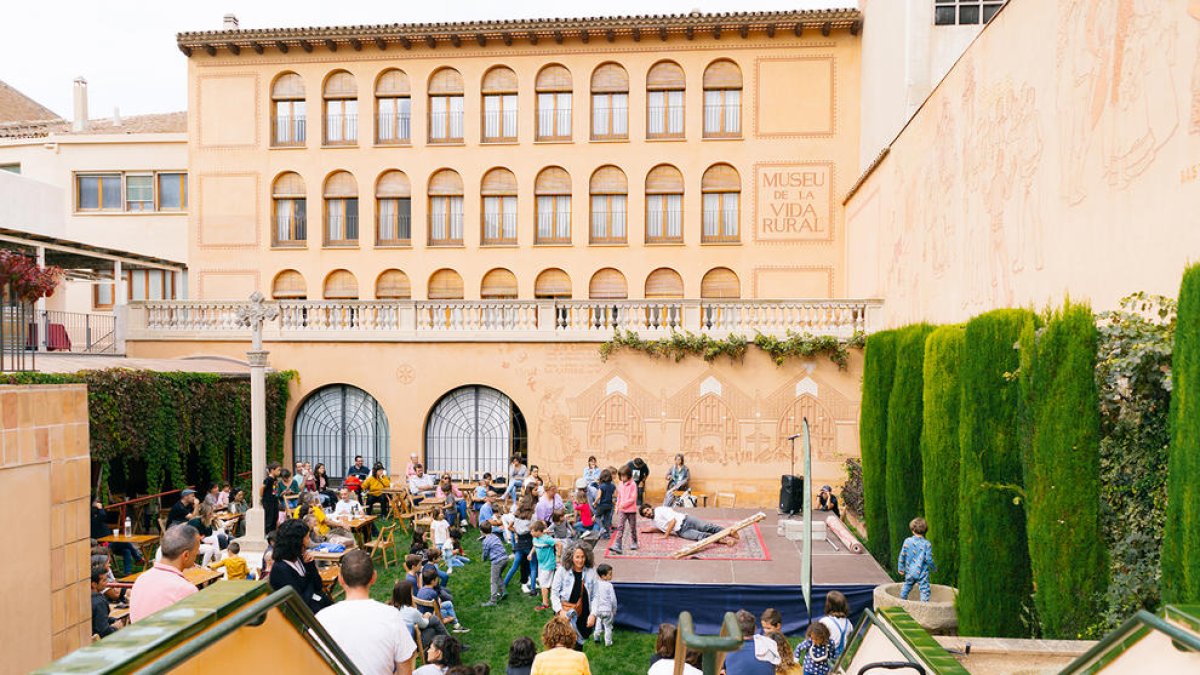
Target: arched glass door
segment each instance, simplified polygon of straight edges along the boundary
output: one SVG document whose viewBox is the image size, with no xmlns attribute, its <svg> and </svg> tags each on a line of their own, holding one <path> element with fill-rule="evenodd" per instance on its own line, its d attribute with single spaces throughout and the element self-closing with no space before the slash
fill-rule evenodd
<svg viewBox="0 0 1200 675">
<path fill-rule="evenodd" d="M 480 386 L 467 386 L 449 392 L 438 401 L 428 419 L 426 429 L 425 453 L 427 470 L 432 473 L 447 471 L 456 472 L 469 476 L 490 472 L 498 476 L 506 475 L 508 465 L 513 454 L 527 455 L 527 436 L 525 420 L 518 407 L 504 394 L 492 388 Z"/>
<path fill-rule="evenodd" d="M 357 455 L 363 455 L 365 466 L 372 466 L 377 460 L 387 465 L 389 457 L 389 428 L 386 416 L 376 399 L 361 389 L 348 385 L 331 385 L 318 390 L 307 398 L 297 412 L 293 429 L 293 454 L 296 462 L 324 463 L 329 477 L 343 477 Z"/>
</svg>

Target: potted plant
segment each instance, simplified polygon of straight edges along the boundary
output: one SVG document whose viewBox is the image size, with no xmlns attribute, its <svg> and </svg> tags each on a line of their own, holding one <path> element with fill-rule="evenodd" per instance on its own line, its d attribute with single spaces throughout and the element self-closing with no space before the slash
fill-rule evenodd
<svg viewBox="0 0 1200 675">
<path fill-rule="evenodd" d="M 30 347 L 30 325 L 33 320 L 31 305 L 39 299 L 52 295 L 64 272 L 58 267 L 42 267 L 31 257 L 14 250 L 0 250 L 0 350 L 11 353 Z"/>
</svg>

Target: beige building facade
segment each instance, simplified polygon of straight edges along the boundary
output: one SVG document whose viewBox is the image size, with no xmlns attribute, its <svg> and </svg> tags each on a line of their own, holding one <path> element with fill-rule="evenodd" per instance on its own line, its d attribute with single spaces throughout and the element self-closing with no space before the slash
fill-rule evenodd
<svg viewBox="0 0 1200 675">
<path fill-rule="evenodd" d="M 850 294 L 886 298 L 889 326 L 915 321 L 954 322 L 995 307 L 1059 303 L 1067 295 L 1101 310 L 1115 307 L 1122 296 L 1139 291 L 1175 296 L 1183 269 L 1200 251 L 1200 51 L 1200 4 L 1192 0 L 1154 2 L 1010 0 L 951 70 L 846 200 L 848 247 L 856 253 L 847 288 Z"/>
<path fill-rule="evenodd" d="M 189 61 L 190 303 L 147 303 L 130 307 L 128 348 L 131 356 L 242 355 L 246 334 L 231 317 L 235 305 L 257 290 L 280 304 L 281 316 L 265 332 L 273 366 L 300 372 L 287 425 L 290 456 L 325 463 L 335 475 L 357 454 L 384 461 L 396 473 L 414 452 L 436 470 L 503 472 L 510 454 L 521 453 L 556 478 L 577 475 L 592 454 L 605 466 L 643 455 L 660 478 L 675 452 L 687 453 L 700 489 L 736 491 L 743 503 L 773 503 L 781 472 L 790 471 L 790 436 L 805 415 L 819 428 L 818 480 L 841 481 L 841 460 L 857 454 L 857 355 L 843 371 L 823 357 L 791 359 L 779 367 L 753 346 L 742 363 L 658 360 L 628 352 L 603 361 L 598 348 L 618 327 L 651 338 L 677 332 L 780 336 L 792 329 L 847 338 L 877 321 L 878 303 L 832 300 L 846 296 L 845 241 L 838 200 L 857 171 L 860 14 L 854 10 L 578 20 L 185 33 L 178 40 Z"/>
</svg>

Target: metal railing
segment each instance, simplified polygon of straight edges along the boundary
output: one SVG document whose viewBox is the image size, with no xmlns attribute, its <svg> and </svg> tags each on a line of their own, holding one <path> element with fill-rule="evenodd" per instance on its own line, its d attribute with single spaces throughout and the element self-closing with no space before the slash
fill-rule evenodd
<svg viewBox="0 0 1200 675">
<path fill-rule="evenodd" d="M 304 145 L 306 141 L 306 120 L 304 116 L 277 116 L 272 119 L 272 146 L 295 146 Z"/>
<path fill-rule="evenodd" d="M 411 113 L 380 113 L 377 115 L 376 128 L 377 142 L 381 144 L 392 143 L 406 143 L 410 141 L 411 135 Z"/>
<path fill-rule="evenodd" d="M 357 143 L 358 135 L 357 114 L 326 114 L 325 118 L 323 143 L 327 145 L 352 144 Z"/>
<path fill-rule="evenodd" d="M 100 354 L 117 354 L 116 325 L 115 315 L 110 314 L 77 313 L 53 310 L 46 310 L 40 313 L 38 330 L 35 339 L 46 351 Z"/>
<path fill-rule="evenodd" d="M 659 300 L 478 300 L 279 301 L 279 318 L 264 324 L 264 337 L 269 340 L 332 341 L 510 341 L 605 341 L 619 328 L 652 337 L 685 331 L 720 336 L 734 334 L 751 337 L 758 333 L 783 337 L 790 331 L 848 338 L 857 333 L 869 333 L 881 325 L 882 302 L 871 300 L 826 300 L 804 301 L 663 299 Z M 149 301 L 129 304 L 127 340 L 183 339 L 218 340 L 247 337 L 248 331 L 236 321 L 240 302 L 189 301 Z"/>
</svg>

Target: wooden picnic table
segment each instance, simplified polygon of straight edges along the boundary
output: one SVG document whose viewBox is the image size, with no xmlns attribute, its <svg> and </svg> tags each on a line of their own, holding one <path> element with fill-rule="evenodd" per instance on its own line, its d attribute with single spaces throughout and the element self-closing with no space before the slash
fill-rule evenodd
<svg viewBox="0 0 1200 675">
<path fill-rule="evenodd" d="M 223 572 L 202 567 L 193 566 L 183 572 L 184 578 L 200 589 L 204 588 L 223 577 Z M 133 584 L 144 571 L 117 579 L 118 583 L 125 584 Z"/>
<path fill-rule="evenodd" d="M 343 551 L 337 552 L 329 552 L 313 550 L 310 551 L 313 561 L 319 565 L 322 563 L 339 564 L 344 555 L 350 549 L 344 549 Z"/>
<path fill-rule="evenodd" d="M 128 536 L 121 534 L 119 535 L 109 535 L 96 540 L 101 543 L 124 543 L 133 545 L 141 552 L 143 559 L 150 560 L 148 548 L 160 539 L 159 535 L 145 534 L 136 534 Z"/>
<path fill-rule="evenodd" d="M 361 547 L 364 542 L 363 534 L 366 530 L 378 517 L 374 515 L 366 515 L 351 518 L 333 519 L 331 518 L 327 519 L 329 523 L 339 525 L 345 527 L 351 531 L 355 538 L 357 545 Z"/>
</svg>

